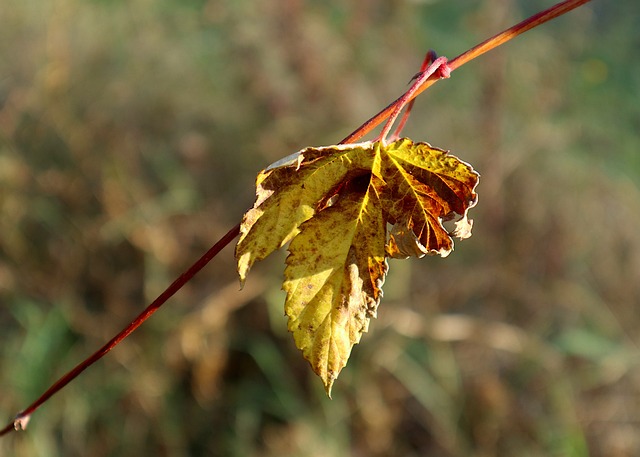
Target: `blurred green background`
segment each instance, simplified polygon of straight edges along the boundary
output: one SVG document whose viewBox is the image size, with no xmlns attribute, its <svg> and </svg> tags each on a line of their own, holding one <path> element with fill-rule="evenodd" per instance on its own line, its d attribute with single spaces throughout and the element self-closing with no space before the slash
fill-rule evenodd
<svg viewBox="0 0 640 457">
<path fill-rule="evenodd" d="M 405 134 L 450 150 L 482 173 L 473 238 L 458 243 L 451 257 L 391 261 L 381 310 L 335 385 L 331 401 L 287 335 L 280 288 L 285 251 L 257 265 L 240 292 L 229 247 L 139 331 L 35 413 L 27 432 L 0 438 L 0 455 L 13 456 L 515 456 L 639 456 L 640 448 L 640 6 L 636 0 L 594 1 L 463 67 L 419 97 Z M 354 1 L 142 0 L 3 0 L 0 6 L 0 414 L 3 423 L 37 397 L 54 380 L 109 339 L 237 221 L 253 202 L 255 173 L 268 164 L 303 147 L 334 144 L 403 92 L 429 47 L 451 58 L 495 33 L 554 3 L 546 0 L 358 0 Z"/>
</svg>

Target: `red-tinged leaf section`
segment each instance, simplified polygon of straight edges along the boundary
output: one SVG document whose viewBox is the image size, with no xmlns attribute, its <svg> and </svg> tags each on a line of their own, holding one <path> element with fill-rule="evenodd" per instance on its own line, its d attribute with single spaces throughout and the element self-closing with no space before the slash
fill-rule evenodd
<svg viewBox="0 0 640 457">
<path fill-rule="evenodd" d="M 421 257 L 426 254 L 438 254 L 445 257 L 453 250 L 453 240 L 441 222 L 455 218 L 467 220 L 467 211 L 477 203 L 477 196 L 475 190 L 479 177 L 470 165 L 451 155 L 446 151 L 432 147 L 426 143 L 415 143 L 407 139 L 401 139 L 385 147 L 378 147 L 379 166 L 374 172 L 378 179 L 384 210 L 390 223 L 394 224 L 390 234 L 387 250 L 390 256 L 402 258 L 410 256 Z"/>
</svg>

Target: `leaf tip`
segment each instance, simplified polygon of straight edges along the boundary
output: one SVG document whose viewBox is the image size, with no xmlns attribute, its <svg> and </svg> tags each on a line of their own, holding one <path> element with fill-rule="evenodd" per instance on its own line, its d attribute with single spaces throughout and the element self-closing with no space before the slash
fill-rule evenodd
<svg viewBox="0 0 640 457">
<path fill-rule="evenodd" d="M 332 394 L 331 396 L 333 384 L 335 380 L 336 379 L 329 378 L 325 380 L 323 380 L 323 381 L 326 394 L 329 399 L 332 399 Z"/>
</svg>

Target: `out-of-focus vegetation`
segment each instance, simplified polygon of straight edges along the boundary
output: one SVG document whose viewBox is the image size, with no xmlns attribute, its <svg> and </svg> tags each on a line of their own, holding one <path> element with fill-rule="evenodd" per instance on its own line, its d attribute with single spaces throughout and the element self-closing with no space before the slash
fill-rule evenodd
<svg viewBox="0 0 640 457">
<path fill-rule="evenodd" d="M 355 351 L 329 399 L 286 333 L 281 286 L 284 253 L 255 267 L 243 292 L 239 289 L 229 248 L 133 336 L 38 411 L 26 432 L 0 439 L 0 455 L 27 456 L 345 456 L 640 456 L 640 34 L 640 8 L 636 0 L 596 1 L 525 35 L 459 70 L 419 98 L 405 134 L 451 150 L 482 173 L 473 235 L 449 257 L 392 262 L 378 318 Z M 305 146 L 335 143 L 403 91 L 430 46 L 450 58 L 526 16 L 551 5 L 552 1 L 371 1 L 74 0 L 3 0 L 0 10 L 0 415 L 5 421 L 37 397 L 56 378 L 111 337 L 238 220 L 253 200 L 254 173 L 269 163 Z"/>
</svg>

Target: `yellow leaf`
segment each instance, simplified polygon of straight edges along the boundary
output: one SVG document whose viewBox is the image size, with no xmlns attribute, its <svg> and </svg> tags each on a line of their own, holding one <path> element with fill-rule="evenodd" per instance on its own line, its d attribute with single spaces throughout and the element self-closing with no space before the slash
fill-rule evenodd
<svg viewBox="0 0 640 457">
<path fill-rule="evenodd" d="M 307 148 L 285 159 L 282 165 L 278 162 L 259 173 L 256 182 L 256 192 L 257 198 L 253 208 L 244 215 L 241 225 L 240 237 L 236 249 L 236 255 L 241 283 L 245 281 L 248 271 L 255 262 L 263 259 L 292 239 L 298 232 L 300 224 L 312 217 L 328 192 L 339 186 L 347 177 L 369 172 L 373 156 L 373 151 L 369 142 L 345 146 L 333 146 L 321 148 Z"/>
<path fill-rule="evenodd" d="M 466 214 L 477 201 L 475 190 L 479 177 L 471 166 L 442 150 L 406 139 L 401 139 L 387 145 L 378 142 L 304 149 L 273 164 L 258 175 L 255 205 L 244 216 L 236 254 L 241 283 L 255 261 L 260 260 L 290 241 L 283 288 L 287 293 L 285 312 L 296 345 L 322 380 L 328 394 L 341 369 L 345 366 L 353 346 L 367 330 L 370 318 L 375 316 L 382 293 L 381 289 L 387 270 L 386 257 L 423 256 L 427 254 L 448 255 L 453 248 L 452 234 L 463 240 L 471 235 L 472 222 Z M 443 227 L 443 221 L 456 219 L 454 232 L 450 233 Z"/>
<path fill-rule="evenodd" d="M 372 190 L 365 192 L 347 190 L 340 194 L 336 203 L 320 212 L 300 227 L 300 232 L 290 244 L 283 288 L 287 293 L 285 312 L 289 319 L 288 328 L 292 332 L 296 345 L 310 363 L 313 370 L 322 380 L 329 396 L 334 381 L 346 363 L 353 345 L 359 342 L 362 333 L 367 331 L 370 318 L 375 316 L 382 293 L 381 288 L 387 268 L 385 257 L 385 245 L 386 229 L 377 193 Z"/>
</svg>

